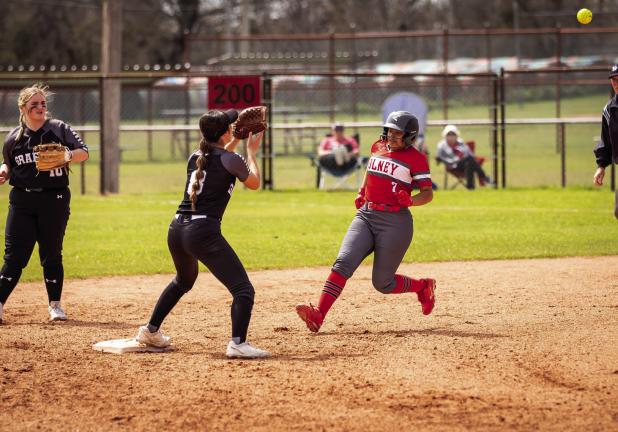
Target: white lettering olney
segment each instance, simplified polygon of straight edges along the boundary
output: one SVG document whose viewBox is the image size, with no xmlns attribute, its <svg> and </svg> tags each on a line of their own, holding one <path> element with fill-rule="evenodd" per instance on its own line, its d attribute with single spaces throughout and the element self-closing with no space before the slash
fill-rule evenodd
<svg viewBox="0 0 618 432">
<path fill-rule="evenodd" d="M 370 160 L 367 167 L 368 172 L 385 175 L 389 177 L 408 184 L 412 182 L 411 174 L 409 169 L 403 165 L 392 159 L 388 160 L 373 156 Z"/>
</svg>

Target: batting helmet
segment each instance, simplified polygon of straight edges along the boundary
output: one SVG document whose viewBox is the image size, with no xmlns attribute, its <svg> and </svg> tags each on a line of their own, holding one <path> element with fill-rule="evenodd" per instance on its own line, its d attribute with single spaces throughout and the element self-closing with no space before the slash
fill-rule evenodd
<svg viewBox="0 0 618 432">
<path fill-rule="evenodd" d="M 383 126 L 383 136 L 385 139 L 389 129 L 395 129 L 404 132 L 403 139 L 406 148 L 412 146 L 412 145 L 417 137 L 419 130 L 419 126 L 418 119 L 410 113 L 406 111 L 394 111 L 389 114 Z"/>
</svg>

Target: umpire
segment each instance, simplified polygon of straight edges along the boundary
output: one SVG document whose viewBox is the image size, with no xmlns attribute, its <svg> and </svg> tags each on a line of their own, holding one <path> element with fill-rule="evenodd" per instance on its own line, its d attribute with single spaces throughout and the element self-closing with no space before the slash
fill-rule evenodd
<svg viewBox="0 0 618 432">
<path fill-rule="evenodd" d="M 9 195 L 9 207 L 5 231 L 5 248 L 4 263 L 0 273 L 0 324 L 3 316 L 3 307 L 18 281 L 32 254 L 35 243 L 39 244 L 39 253 L 48 295 L 50 321 L 67 320 L 60 303 L 64 276 L 62 257 L 63 240 L 70 212 L 70 195 L 67 165 L 47 171 L 38 171 L 35 163 L 38 156 L 33 150 L 34 146 L 41 144 L 59 143 L 65 146 L 65 162 L 81 162 L 88 159 L 88 149 L 79 136 L 65 123 L 56 119 L 51 119 L 47 110 L 47 99 L 51 94 L 44 84 L 36 84 L 19 91 L 18 106 L 20 112 L 19 125 L 6 136 L 3 148 L 3 162 L 0 168 L 0 186 L 8 181 L 12 188 Z"/>
<path fill-rule="evenodd" d="M 601 138 L 594 150 L 598 167 L 594 175 L 594 183 L 599 186 L 602 186 L 605 173 L 605 168 L 612 163 L 618 164 L 618 64 L 614 64 L 610 71 L 609 76 L 614 95 L 603 109 Z M 618 189 L 616 189 L 614 214 L 618 220 Z"/>
</svg>

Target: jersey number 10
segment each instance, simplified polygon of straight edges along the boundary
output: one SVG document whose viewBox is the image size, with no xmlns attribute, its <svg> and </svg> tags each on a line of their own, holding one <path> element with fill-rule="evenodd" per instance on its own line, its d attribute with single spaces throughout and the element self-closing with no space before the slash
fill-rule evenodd
<svg viewBox="0 0 618 432">
<path fill-rule="evenodd" d="M 64 175 L 64 171 L 63 168 L 56 168 L 49 171 L 49 177 L 59 177 Z"/>
</svg>

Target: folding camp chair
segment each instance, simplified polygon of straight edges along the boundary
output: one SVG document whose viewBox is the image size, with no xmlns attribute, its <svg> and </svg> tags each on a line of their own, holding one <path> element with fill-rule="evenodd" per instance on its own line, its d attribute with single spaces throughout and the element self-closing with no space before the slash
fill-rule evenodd
<svg viewBox="0 0 618 432">
<path fill-rule="evenodd" d="M 352 189 L 360 187 L 363 179 L 364 169 L 366 167 L 369 158 L 360 156 L 356 159 L 356 163 L 352 165 L 344 171 L 338 171 L 330 169 L 321 165 L 317 156 L 311 155 L 310 157 L 312 166 L 316 166 L 316 188 L 327 190 L 331 189 L 352 188 Z M 352 136 L 360 145 L 358 132 Z M 350 178 L 355 180 L 351 185 Z M 327 137 L 331 134 L 326 134 Z"/>
<path fill-rule="evenodd" d="M 437 164 L 443 163 L 445 167 L 444 184 L 444 189 L 449 189 L 448 185 L 448 180 L 449 176 L 453 176 L 455 179 L 455 183 L 449 188 L 454 190 L 459 184 L 466 188 L 466 177 L 465 173 L 463 169 L 453 169 L 449 168 L 448 164 L 444 161 L 438 157 L 435 158 Z M 466 144 L 470 149 L 475 154 L 475 141 L 467 141 Z M 481 167 L 485 160 L 484 157 L 474 156 Z M 483 180 L 479 180 L 479 182 L 482 186 L 484 184 Z"/>
</svg>

